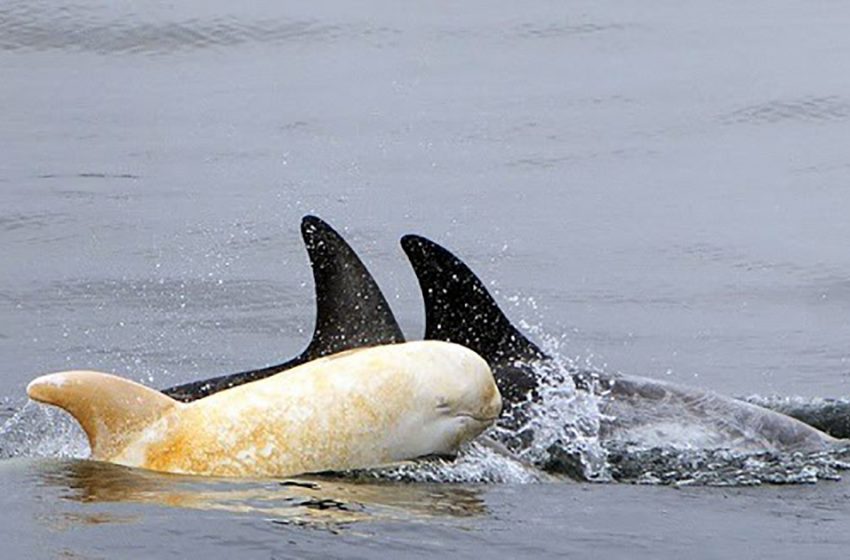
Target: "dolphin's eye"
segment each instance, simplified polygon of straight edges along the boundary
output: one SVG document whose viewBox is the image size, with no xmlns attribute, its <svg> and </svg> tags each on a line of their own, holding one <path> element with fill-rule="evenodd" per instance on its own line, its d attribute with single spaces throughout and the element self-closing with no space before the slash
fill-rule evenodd
<svg viewBox="0 0 850 560">
<path fill-rule="evenodd" d="M 444 397 L 438 397 L 436 406 L 437 410 L 442 411 L 448 411 L 451 409 L 451 405 L 448 399 Z"/>
</svg>

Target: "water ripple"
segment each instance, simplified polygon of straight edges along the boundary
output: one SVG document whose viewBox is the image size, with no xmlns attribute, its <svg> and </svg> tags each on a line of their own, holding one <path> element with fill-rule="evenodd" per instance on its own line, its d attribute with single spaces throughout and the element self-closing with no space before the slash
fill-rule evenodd
<svg viewBox="0 0 850 560">
<path fill-rule="evenodd" d="M 477 25 L 473 27 L 449 27 L 438 30 L 436 34 L 439 39 L 497 38 L 501 40 L 542 40 L 581 36 L 610 32 L 618 32 L 632 28 L 635 24 L 627 23 L 609 23 L 566 21 L 561 22 L 548 20 L 542 21 L 524 21 L 512 24 L 493 26 Z"/>
<path fill-rule="evenodd" d="M 439 518 L 470 518 L 488 514 L 488 509 L 481 497 L 481 490 L 457 485 L 399 484 L 373 480 L 354 483 L 333 477 L 305 477 L 280 481 L 256 479 L 238 480 L 165 474 L 98 462 L 71 460 L 46 461 L 30 462 L 30 468 L 39 484 L 60 489 L 64 500 L 87 503 L 123 503 L 150 504 L 209 512 L 220 511 L 236 514 L 260 515 L 274 525 L 291 525 L 330 530 L 335 533 L 355 522 L 374 520 L 405 520 Z"/>
<path fill-rule="evenodd" d="M 16 213 L 0 215 L 0 231 L 9 232 L 21 229 L 36 229 L 43 228 L 60 223 L 66 223 L 70 220 L 67 215 L 55 212 L 35 212 L 33 213 Z M 7 295 L 5 299 L 10 299 Z"/>
<path fill-rule="evenodd" d="M 360 39 L 379 46 L 391 41 L 400 31 L 386 26 L 373 26 L 367 23 L 338 24 L 319 21 L 314 19 L 297 20 L 286 18 L 262 18 L 251 21 L 234 15 L 164 21 L 143 21 L 141 15 L 132 13 L 124 14 L 119 17 L 99 13 L 87 6 L 72 5 L 59 9 L 39 3 L 11 2 L 0 7 L 0 50 L 10 51 L 27 50 L 36 51 L 57 50 L 91 52 L 102 54 L 144 54 L 155 55 L 256 43 L 276 44 L 313 42 L 330 43 L 342 40 Z"/>
<path fill-rule="evenodd" d="M 518 25 L 512 28 L 509 33 L 520 38 L 536 38 L 543 39 L 547 38 L 569 36 L 591 34 L 609 31 L 618 31 L 629 27 L 623 24 L 614 23 L 604 24 L 588 22 L 583 23 L 527 22 Z"/>
<path fill-rule="evenodd" d="M 737 124 L 741 123 L 761 125 L 766 124 L 772 124 L 786 121 L 803 122 L 825 122 L 840 121 L 850 117 L 850 101 L 841 97 L 834 95 L 830 96 L 808 97 L 786 100 L 773 100 L 741 108 L 721 116 L 720 120 L 727 124 Z"/>
</svg>

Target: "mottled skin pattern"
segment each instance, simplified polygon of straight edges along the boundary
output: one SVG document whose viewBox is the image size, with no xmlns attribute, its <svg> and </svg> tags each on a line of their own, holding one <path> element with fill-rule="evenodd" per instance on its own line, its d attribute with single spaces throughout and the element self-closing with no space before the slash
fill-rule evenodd
<svg viewBox="0 0 850 560">
<path fill-rule="evenodd" d="M 120 378 L 93 372 L 68 372 L 45 376 L 32 382 L 27 391 L 33 399 L 63 407 L 79 420 L 92 442 L 92 458 L 160 471 L 223 476 L 289 476 L 302 473 L 370 467 L 431 454 L 450 453 L 491 425 L 501 410 L 501 399 L 488 366 L 476 353 L 458 345 L 430 340 L 348 351 L 299 366 L 285 373 L 230 389 L 189 404 L 179 403 L 152 390 Z M 130 433 L 112 433 L 121 426 L 130 428 Z M 128 399 L 115 398 L 120 394 L 132 395 Z"/>
</svg>

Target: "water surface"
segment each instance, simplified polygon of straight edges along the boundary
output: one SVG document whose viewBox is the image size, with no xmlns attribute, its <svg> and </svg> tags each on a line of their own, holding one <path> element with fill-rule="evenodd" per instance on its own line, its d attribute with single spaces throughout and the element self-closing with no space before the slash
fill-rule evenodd
<svg viewBox="0 0 850 560">
<path fill-rule="evenodd" d="M 424 318 L 415 280 L 397 244 L 402 233 L 421 232 L 457 252 L 492 287 L 510 316 L 559 341 L 563 354 L 604 369 L 661 378 L 735 395 L 842 397 L 849 393 L 850 275 L 847 137 L 850 133 L 849 10 L 839 3 L 774 2 L 681 4 L 668 2 L 474 3 L 399 7 L 391 2 L 290 5 L 262 1 L 245 8 L 222 2 L 73 4 L 9 0 L 0 7 L 0 243 L 0 419 L 6 431 L 40 433 L 23 458 L 0 462 L 0 533 L 10 556 L 119 558 L 124 557 L 396 557 L 403 554 L 479 557 L 486 548 L 509 556 L 754 557 L 834 557 L 846 550 L 847 482 L 822 481 L 812 486 L 678 489 L 616 484 L 446 484 L 322 481 L 321 491 L 261 482 L 202 481 L 107 470 L 57 456 L 84 453 L 64 420 L 8 423 L 24 404 L 23 387 L 38 373 L 81 367 L 110 371 L 157 386 L 283 361 L 306 345 L 313 322 L 311 277 L 297 231 L 301 215 L 313 211 L 341 229 L 373 271 L 410 339 L 421 333 Z"/>
</svg>

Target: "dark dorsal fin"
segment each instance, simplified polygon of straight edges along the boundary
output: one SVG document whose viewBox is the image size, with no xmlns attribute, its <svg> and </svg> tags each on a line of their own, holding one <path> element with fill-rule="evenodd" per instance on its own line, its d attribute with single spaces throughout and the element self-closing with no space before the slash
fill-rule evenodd
<svg viewBox="0 0 850 560">
<path fill-rule="evenodd" d="M 505 399 L 514 403 L 536 386 L 535 377 L 529 368 L 517 367 L 517 364 L 530 364 L 547 357 L 540 349 L 512 325 L 478 277 L 458 258 L 443 247 L 421 236 L 407 235 L 400 241 L 418 279 L 425 303 L 426 339 L 444 340 L 461 344 L 477 352 L 490 364 Z"/>
<path fill-rule="evenodd" d="M 353 348 L 405 341 L 403 334 L 383 294 L 372 276 L 354 251 L 330 225 L 317 217 L 308 215 L 302 219 L 301 231 L 308 253 L 314 277 L 317 311 L 313 338 L 302 353 L 284 363 L 181 385 L 163 390 L 166 395 L 184 402 L 189 402 L 232 387 L 267 377 L 320 357 Z"/>
<path fill-rule="evenodd" d="M 372 276 L 352 248 L 325 222 L 314 216 L 306 216 L 302 222 L 302 233 L 310 259 L 316 288 L 317 313 L 313 339 L 302 355 L 304 361 L 349 349 L 374 345 L 403 342 L 404 336 L 383 294 Z"/>
</svg>

